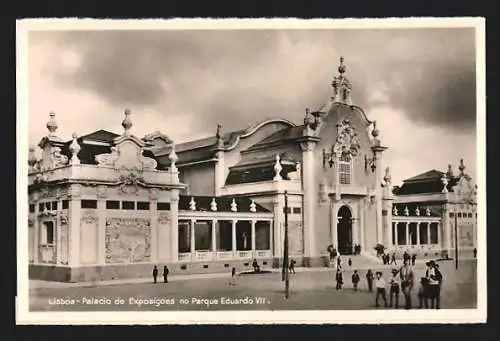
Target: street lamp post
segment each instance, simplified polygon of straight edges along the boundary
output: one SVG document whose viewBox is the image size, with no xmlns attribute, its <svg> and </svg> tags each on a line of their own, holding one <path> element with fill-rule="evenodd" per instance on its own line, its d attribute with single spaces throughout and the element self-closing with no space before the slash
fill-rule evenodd
<svg viewBox="0 0 500 341">
<path fill-rule="evenodd" d="M 455 255 L 455 269 L 458 270 L 458 266 L 459 262 L 458 255 L 458 222 L 456 208 L 456 203 L 454 206 L 454 231 Z"/>
</svg>

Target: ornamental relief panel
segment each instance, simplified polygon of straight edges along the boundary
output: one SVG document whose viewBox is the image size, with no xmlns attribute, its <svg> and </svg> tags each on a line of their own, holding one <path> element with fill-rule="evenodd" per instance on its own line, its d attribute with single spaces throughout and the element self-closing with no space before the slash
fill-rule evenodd
<svg viewBox="0 0 500 341">
<path fill-rule="evenodd" d="M 160 213 L 158 217 L 158 223 L 161 225 L 165 225 L 170 224 L 171 218 L 171 214 L 169 213 Z"/>
<path fill-rule="evenodd" d="M 60 226 L 60 246 L 61 250 L 60 255 L 60 262 L 63 264 L 68 264 L 68 257 L 69 239 L 68 226 L 65 224 Z"/>
<path fill-rule="evenodd" d="M 98 218 L 96 210 L 84 210 L 81 215 L 81 219 L 82 223 L 89 224 L 94 224 L 98 222 Z"/>
<path fill-rule="evenodd" d="M 105 242 L 106 252 L 106 263 L 129 263 L 146 262 L 150 260 L 151 248 L 151 237 L 150 220 L 141 218 L 108 218 L 106 221 L 106 238 Z"/>
<path fill-rule="evenodd" d="M 290 254 L 295 255 L 299 255 L 303 254 L 303 230 L 302 223 L 298 221 L 296 222 L 289 222 L 289 246 Z"/>
</svg>

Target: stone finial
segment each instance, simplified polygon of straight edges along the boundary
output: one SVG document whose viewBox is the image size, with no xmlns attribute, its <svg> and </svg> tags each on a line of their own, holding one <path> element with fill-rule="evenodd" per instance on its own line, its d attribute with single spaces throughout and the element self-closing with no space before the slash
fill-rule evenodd
<svg viewBox="0 0 500 341">
<path fill-rule="evenodd" d="M 386 167 L 385 172 L 384 180 L 386 184 L 390 184 L 391 182 L 391 176 L 390 167 Z"/>
<path fill-rule="evenodd" d="M 373 128 L 372 133 L 371 133 L 375 141 L 378 141 L 378 138 L 380 134 L 379 128 L 378 130 L 376 121 L 373 121 Z"/>
<path fill-rule="evenodd" d="M 452 165 L 450 164 L 448 164 L 448 169 L 446 173 L 447 176 L 451 178 L 454 176 L 452 168 Z"/>
<path fill-rule="evenodd" d="M 418 207 L 417 207 L 415 211 L 415 215 L 417 216 L 420 216 L 420 211 Z"/>
<path fill-rule="evenodd" d="M 427 207 L 425 212 L 426 216 L 430 216 L 431 215 L 431 211 L 430 211 L 429 207 Z"/>
<path fill-rule="evenodd" d="M 34 146 L 30 146 L 29 148 L 28 163 L 30 171 L 35 169 L 36 162 L 37 164 L 37 159 L 35 153 L 35 148 Z"/>
<path fill-rule="evenodd" d="M 175 146 L 173 143 L 168 156 L 168 157 L 170 161 L 170 170 L 171 172 L 175 172 L 177 170 L 176 165 L 176 163 L 178 159 L 178 157 L 175 151 Z"/>
<path fill-rule="evenodd" d="M 70 144 L 69 149 L 71 153 L 71 164 L 80 164 L 80 160 L 78 156 L 79 151 L 80 153 L 81 148 L 77 140 L 78 137 L 76 133 L 73 133 L 72 136 L 72 143 Z"/>
<path fill-rule="evenodd" d="M 193 196 L 192 198 L 191 196 L 191 199 L 189 203 L 189 207 L 191 211 L 195 211 L 196 209 L 196 203 Z"/>
<path fill-rule="evenodd" d="M 49 136 L 54 136 L 56 131 L 58 127 L 57 123 L 55 119 L 55 114 L 54 112 L 50 112 L 49 117 L 49 119 L 46 125 L 47 128 L 49 132 Z"/>
<path fill-rule="evenodd" d="M 447 189 L 448 184 L 448 180 L 446 176 L 444 174 L 441 179 L 441 181 L 443 185 L 442 193 L 448 193 L 448 187 Z"/>
<path fill-rule="evenodd" d="M 256 211 L 256 205 L 254 201 L 255 200 L 252 200 L 250 206 L 250 212 L 255 213 Z"/>
<path fill-rule="evenodd" d="M 404 213 L 404 215 L 409 216 L 409 210 L 407 206 L 405 206 Z"/>
<path fill-rule="evenodd" d="M 125 117 L 121 124 L 124 129 L 124 134 L 126 135 L 130 134 L 129 131 L 130 130 L 132 126 L 132 122 L 130 118 L 131 112 L 128 108 L 124 112 Z"/>
<path fill-rule="evenodd" d="M 460 159 L 460 164 L 458 168 L 460 172 L 461 175 L 465 174 L 464 173 L 465 168 L 466 168 L 464 164 L 464 160 L 462 159 Z"/>
<path fill-rule="evenodd" d="M 282 170 L 281 162 L 280 161 L 280 157 L 278 153 L 275 158 L 275 163 L 274 167 L 275 175 L 273 179 L 273 180 L 277 181 L 282 180 L 281 174 L 280 174 Z"/>
<path fill-rule="evenodd" d="M 398 216 L 398 211 L 396 206 L 394 204 L 393 209 L 393 214 L 394 216 Z"/>
<path fill-rule="evenodd" d="M 334 89 L 334 96 L 333 98 L 334 102 L 343 103 L 348 105 L 352 105 L 351 95 L 352 87 L 350 82 L 346 76 L 345 78 L 346 67 L 344 63 L 344 57 L 340 57 L 340 64 L 338 68 L 339 75 L 335 77 L 331 85 Z"/>
<path fill-rule="evenodd" d="M 216 142 L 217 148 L 222 149 L 224 146 L 224 142 L 222 130 L 222 125 L 220 124 L 217 125 L 216 138 Z"/>
<path fill-rule="evenodd" d="M 212 200 L 210 206 L 211 210 L 213 211 L 217 211 L 217 204 L 215 198 L 212 198 Z"/>
<path fill-rule="evenodd" d="M 231 203 L 231 208 L 230 208 L 232 212 L 237 212 L 237 205 L 235 200 L 234 197 Z"/>
</svg>

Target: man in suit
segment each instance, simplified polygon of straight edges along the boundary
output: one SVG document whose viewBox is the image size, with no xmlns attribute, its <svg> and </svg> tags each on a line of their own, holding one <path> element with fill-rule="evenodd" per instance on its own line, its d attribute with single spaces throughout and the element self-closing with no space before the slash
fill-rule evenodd
<svg viewBox="0 0 500 341">
<path fill-rule="evenodd" d="M 411 296 L 411 292 L 413 288 L 414 282 L 414 274 L 412 269 L 410 265 L 410 261 L 407 257 L 404 261 L 404 264 L 399 271 L 400 275 L 401 283 L 401 288 L 405 298 L 405 309 L 412 309 Z"/>
</svg>

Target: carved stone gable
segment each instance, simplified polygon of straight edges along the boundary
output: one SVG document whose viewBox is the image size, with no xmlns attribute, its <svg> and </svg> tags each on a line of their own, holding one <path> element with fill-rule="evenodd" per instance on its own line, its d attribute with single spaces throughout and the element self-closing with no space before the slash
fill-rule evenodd
<svg viewBox="0 0 500 341">
<path fill-rule="evenodd" d="M 351 124 L 350 120 L 345 119 L 337 125 L 337 136 L 335 144 L 333 149 L 335 154 L 339 156 L 343 154 L 354 156 L 358 155 L 360 147 L 358 136 L 354 128 Z"/>
<path fill-rule="evenodd" d="M 116 145 L 111 148 L 111 153 L 96 155 L 95 159 L 98 164 L 102 166 L 110 166 L 118 169 L 121 168 L 136 168 L 140 170 L 144 170 L 148 169 L 153 170 L 157 168 L 157 161 L 151 158 L 143 156 L 145 146 L 144 142 L 131 135 L 124 135 L 126 136 L 121 136 L 115 140 Z"/>
<path fill-rule="evenodd" d="M 457 184 L 454 188 L 454 190 L 456 197 L 459 202 L 470 203 L 474 203 L 476 198 L 475 197 L 475 188 L 470 177 L 466 176 L 461 176 Z"/>
</svg>

